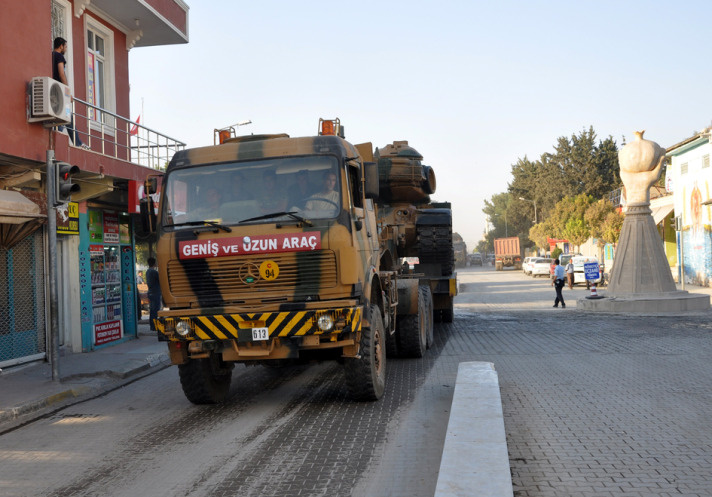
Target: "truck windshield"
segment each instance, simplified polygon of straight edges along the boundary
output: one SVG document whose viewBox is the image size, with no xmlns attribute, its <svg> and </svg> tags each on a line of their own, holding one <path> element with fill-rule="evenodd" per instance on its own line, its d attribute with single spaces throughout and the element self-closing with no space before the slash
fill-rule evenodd
<svg viewBox="0 0 712 497">
<path fill-rule="evenodd" d="M 202 220 L 221 224 L 252 223 L 323 219 L 334 218 L 341 209 L 338 161 L 334 156 L 303 156 L 251 161 L 203 165 L 171 171 L 164 180 L 164 188 L 162 226 L 193 226 Z"/>
</svg>

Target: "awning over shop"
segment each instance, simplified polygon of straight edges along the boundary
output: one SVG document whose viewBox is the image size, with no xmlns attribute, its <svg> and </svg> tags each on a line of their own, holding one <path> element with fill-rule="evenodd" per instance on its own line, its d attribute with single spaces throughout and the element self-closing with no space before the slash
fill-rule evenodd
<svg viewBox="0 0 712 497">
<path fill-rule="evenodd" d="M 663 204 L 655 205 L 651 204 L 652 215 L 656 225 L 658 224 L 672 212 L 674 208 L 674 205 L 671 198 L 670 201 Z"/>
<path fill-rule="evenodd" d="M 0 190 L 0 247 L 7 249 L 11 248 L 23 239 L 38 229 L 45 221 L 47 215 L 41 214 L 39 205 L 33 202 L 17 191 Z"/>
</svg>

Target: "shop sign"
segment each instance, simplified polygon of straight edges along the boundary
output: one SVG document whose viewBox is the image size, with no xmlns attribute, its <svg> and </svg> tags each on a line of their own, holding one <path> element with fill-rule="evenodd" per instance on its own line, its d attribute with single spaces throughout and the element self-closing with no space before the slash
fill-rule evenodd
<svg viewBox="0 0 712 497">
<path fill-rule="evenodd" d="M 89 224 L 90 242 L 95 243 L 101 243 L 103 240 L 102 232 L 103 234 L 102 225 L 102 215 L 101 211 L 90 209 L 88 212 Z"/>
<path fill-rule="evenodd" d="M 73 235 L 79 235 L 79 208 L 77 202 L 68 202 L 68 203 L 61 205 L 56 208 L 56 214 L 57 218 L 56 223 L 56 231 L 58 234 Z"/>
<path fill-rule="evenodd" d="M 95 345 L 101 345 L 121 339 L 122 334 L 121 321 L 113 321 L 94 325 Z"/>
<path fill-rule="evenodd" d="M 248 254 L 258 254 L 292 252 L 311 251 L 321 249 L 321 232 L 305 232 L 290 234 L 249 236 L 214 239 L 183 241 L 179 243 L 179 259 L 211 258 Z"/>
<path fill-rule="evenodd" d="M 104 212 L 103 219 L 103 237 L 104 243 L 111 244 L 119 244 L 120 239 L 119 232 L 119 224 L 118 215 L 113 212 Z"/>
</svg>

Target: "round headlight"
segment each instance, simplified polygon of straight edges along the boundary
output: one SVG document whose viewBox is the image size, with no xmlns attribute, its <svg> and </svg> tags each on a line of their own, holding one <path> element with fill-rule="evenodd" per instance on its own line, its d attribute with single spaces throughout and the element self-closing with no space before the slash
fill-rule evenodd
<svg viewBox="0 0 712 497">
<path fill-rule="evenodd" d="M 188 322 L 186 321 L 179 321 L 176 325 L 175 330 L 176 328 L 176 333 L 183 337 L 187 336 L 190 332 L 190 327 Z"/>
<path fill-rule="evenodd" d="M 330 331 L 334 326 L 334 322 L 332 318 L 329 314 L 324 314 L 319 317 L 317 321 L 318 327 L 323 331 Z"/>
</svg>

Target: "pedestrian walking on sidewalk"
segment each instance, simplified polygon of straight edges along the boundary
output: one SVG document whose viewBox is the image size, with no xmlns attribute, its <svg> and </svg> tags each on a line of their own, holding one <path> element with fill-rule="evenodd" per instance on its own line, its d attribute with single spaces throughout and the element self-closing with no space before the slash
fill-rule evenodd
<svg viewBox="0 0 712 497">
<path fill-rule="evenodd" d="M 561 307 L 564 308 L 566 307 L 562 293 L 562 290 L 565 284 L 566 280 L 566 275 L 564 267 L 560 265 L 559 259 L 555 259 L 554 262 L 555 266 L 553 279 L 552 284 L 555 288 L 556 296 L 553 307 L 557 308 L 560 301 Z"/>
<path fill-rule="evenodd" d="M 566 266 L 565 270 L 568 284 L 570 290 L 574 289 L 573 288 L 574 280 L 574 266 L 571 259 L 569 259 L 569 261 Z"/>
<path fill-rule="evenodd" d="M 149 257 L 147 261 L 149 265 L 149 268 L 146 272 L 146 280 L 148 288 L 149 306 L 149 322 L 151 331 L 156 331 L 155 321 L 157 318 L 157 313 L 162 304 L 162 298 L 158 272 L 156 268 L 156 259 L 153 257 Z"/>
</svg>

